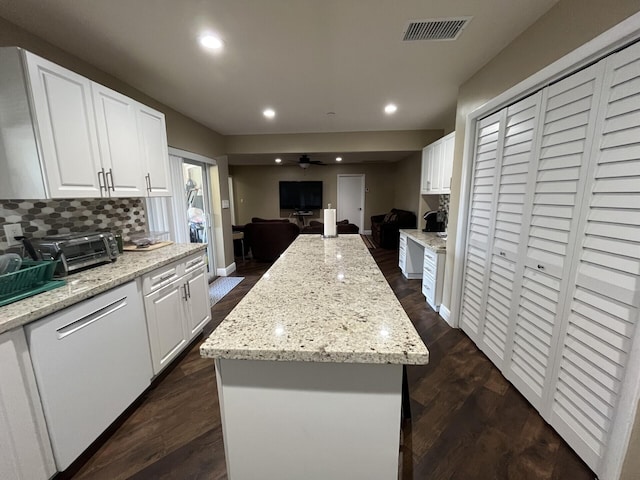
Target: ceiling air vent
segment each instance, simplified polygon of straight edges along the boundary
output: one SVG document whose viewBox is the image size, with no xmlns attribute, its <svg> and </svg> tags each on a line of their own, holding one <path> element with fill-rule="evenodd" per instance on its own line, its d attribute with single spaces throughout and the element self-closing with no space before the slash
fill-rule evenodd
<svg viewBox="0 0 640 480">
<path fill-rule="evenodd" d="M 456 40 L 466 26 L 471 21 L 472 17 L 457 17 L 453 18 L 432 19 L 413 21 L 410 22 L 405 30 L 403 41 L 430 40 L 438 41 L 451 40 Z"/>
</svg>

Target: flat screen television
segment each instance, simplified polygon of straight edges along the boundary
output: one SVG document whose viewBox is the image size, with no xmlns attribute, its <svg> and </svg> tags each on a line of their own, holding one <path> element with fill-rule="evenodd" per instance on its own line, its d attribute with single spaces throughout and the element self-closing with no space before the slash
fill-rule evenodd
<svg viewBox="0 0 640 480">
<path fill-rule="evenodd" d="M 280 209 L 291 209 L 304 211 L 321 209 L 323 204 L 322 199 L 323 181 L 279 181 L 279 188 Z"/>
</svg>

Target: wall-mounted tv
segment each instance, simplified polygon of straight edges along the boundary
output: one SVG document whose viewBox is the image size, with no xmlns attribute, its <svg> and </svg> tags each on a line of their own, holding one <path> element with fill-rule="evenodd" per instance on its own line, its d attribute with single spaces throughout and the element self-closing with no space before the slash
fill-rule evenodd
<svg viewBox="0 0 640 480">
<path fill-rule="evenodd" d="M 280 209 L 309 210 L 314 210 L 321 209 L 323 204 L 322 201 L 323 181 L 279 181 L 279 188 Z"/>
</svg>

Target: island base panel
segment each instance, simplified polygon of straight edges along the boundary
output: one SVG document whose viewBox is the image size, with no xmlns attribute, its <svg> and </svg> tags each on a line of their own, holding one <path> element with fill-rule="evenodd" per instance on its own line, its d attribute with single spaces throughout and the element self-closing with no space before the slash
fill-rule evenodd
<svg viewBox="0 0 640 480">
<path fill-rule="evenodd" d="M 402 365 L 260 361 L 216 359 L 216 371 L 228 474 L 229 480 L 246 480 L 260 478 L 286 479 L 385 480 L 397 478 L 400 430 Z"/>
</svg>

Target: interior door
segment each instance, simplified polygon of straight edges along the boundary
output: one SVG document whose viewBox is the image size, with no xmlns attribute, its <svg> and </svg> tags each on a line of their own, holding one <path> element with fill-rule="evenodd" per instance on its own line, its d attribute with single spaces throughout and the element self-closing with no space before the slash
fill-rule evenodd
<svg viewBox="0 0 640 480">
<path fill-rule="evenodd" d="M 528 222 L 528 210 L 526 205 L 530 204 L 528 190 L 529 175 L 530 166 L 535 164 L 532 159 L 537 131 L 537 124 L 542 93 L 540 92 L 508 107 L 506 111 L 503 146 L 497 184 L 494 188 L 497 192 L 495 220 L 493 224 L 493 244 L 489 252 L 490 265 L 487 280 L 487 306 L 479 346 L 499 368 L 503 367 L 509 335 L 510 317 L 514 289 L 521 282 L 516 272 L 521 246 L 521 231 Z"/>
<path fill-rule="evenodd" d="M 575 234 L 586 173 L 585 168 L 595 125 L 595 107 L 601 82 L 602 64 L 597 64 L 547 88 L 543 104 L 540 146 L 533 190 L 532 209 L 527 236 L 524 242 L 524 265 L 521 273 L 522 283 L 514 316 L 511 353 L 511 357 L 506 376 L 540 412 L 544 409 L 544 389 L 548 386 L 551 364 L 557 344 L 559 327 L 563 319 L 561 310 L 570 279 L 568 273 L 575 242 Z"/>
<path fill-rule="evenodd" d="M 337 176 L 337 220 L 340 221 L 346 219 L 359 227 L 361 234 L 364 230 L 364 213 L 365 191 L 365 175 L 361 174 L 345 175 L 341 174 Z"/>
<path fill-rule="evenodd" d="M 573 280 L 567 300 L 566 320 L 560 333 L 559 350 L 549 384 L 551 423 L 590 466 L 603 478 L 615 478 L 604 474 L 598 467 L 604 454 L 623 451 L 630 416 L 637 410 L 633 400 L 638 380 L 624 381 L 634 366 L 632 359 L 634 340 L 637 348 L 640 305 L 640 44 L 636 44 L 607 59 L 603 93 L 600 102 L 586 189 L 586 197 L 578 229 L 577 248 L 570 275 Z M 614 421 L 618 431 L 612 432 Z M 627 412 L 621 411 L 621 406 L 626 406 Z"/>
<path fill-rule="evenodd" d="M 488 268 L 489 247 L 492 241 L 492 227 L 495 215 L 495 185 L 502 148 L 502 141 L 505 118 L 504 112 L 498 112 L 479 121 L 477 126 L 471 197 L 466 255 L 464 267 L 460 323 L 461 328 L 477 343 L 484 319 L 486 303 L 486 280 Z"/>
</svg>

